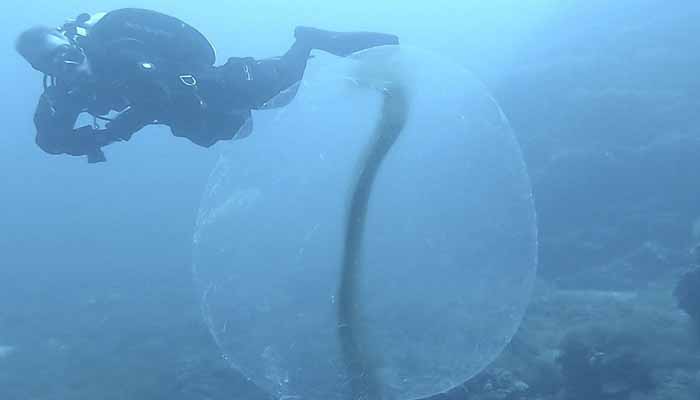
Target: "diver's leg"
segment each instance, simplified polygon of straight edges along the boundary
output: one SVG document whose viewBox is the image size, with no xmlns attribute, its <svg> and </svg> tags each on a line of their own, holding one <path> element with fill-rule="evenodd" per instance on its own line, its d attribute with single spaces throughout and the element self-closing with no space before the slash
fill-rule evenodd
<svg viewBox="0 0 700 400">
<path fill-rule="evenodd" d="M 250 75 L 246 92 L 250 94 L 250 99 L 254 109 L 283 107 L 291 102 L 296 95 L 299 83 L 302 79 L 310 56 L 311 48 L 302 42 L 296 41 L 284 55 L 280 57 L 253 61 L 249 67 Z"/>
<path fill-rule="evenodd" d="M 289 103 L 295 96 L 298 88 L 298 84 L 302 79 L 312 50 L 316 49 L 340 56 L 346 56 L 358 51 L 382 45 L 395 45 L 399 43 L 398 37 L 388 34 L 368 32 L 334 32 L 306 27 L 298 27 L 295 31 L 296 40 L 287 52 L 281 57 L 256 61 L 250 67 L 250 83 L 252 87 L 248 92 L 254 94 L 252 103 L 255 108 L 272 108 L 281 107 Z"/>
<path fill-rule="evenodd" d="M 295 36 L 297 40 L 305 43 L 312 48 L 324 51 L 339 56 L 344 57 L 356 52 L 374 47 L 385 45 L 399 45 L 399 39 L 396 35 L 372 32 L 336 32 L 301 26 L 295 29 Z"/>
<path fill-rule="evenodd" d="M 263 92 L 268 92 L 267 101 L 280 92 L 286 95 L 278 97 L 279 102 L 265 104 L 269 107 L 278 107 L 288 104 L 294 97 L 298 88 L 297 83 L 302 80 L 310 54 L 311 50 L 316 49 L 340 56 L 346 56 L 358 51 L 383 45 L 396 45 L 400 42 L 397 36 L 388 34 L 369 32 L 333 32 L 307 27 L 296 27 L 295 32 L 296 41 L 284 55 L 278 58 L 258 62 L 258 70 L 269 77 L 276 76 L 272 81 L 273 85 Z"/>
<path fill-rule="evenodd" d="M 378 46 L 400 44 L 397 36 L 388 34 L 369 32 L 334 32 L 308 27 L 296 27 L 295 32 L 296 41 L 291 47 L 279 60 L 278 68 L 283 79 L 282 85 L 288 87 L 302 79 L 311 50 L 316 49 L 340 56 L 347 56 L 355 52 Z"/>
<path fill-rule="evenodd" d="M 279 85 L 283 90 L 292 86 L 302 80 L 312 48 L 309 44 L 304 41 L 296 40 L 287 52 L 279 58 L 275 60 L 277 63 L 276 67 L 279 74 Z"/>
</svg>

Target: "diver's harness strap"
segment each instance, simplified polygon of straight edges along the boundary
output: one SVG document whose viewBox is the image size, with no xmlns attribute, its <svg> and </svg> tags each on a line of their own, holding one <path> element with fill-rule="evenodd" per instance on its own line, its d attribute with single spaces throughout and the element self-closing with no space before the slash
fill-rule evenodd
<svg viewBox="0 0 700 400">
<path fill-rule="evenodd" d="M 191 74 L 184 74 L 179 76 L 179 79 L 182 84 L 192 89 L 192 95 L 194 96 L 200 107 L 200 111 L 204 111 L 207 107 L 206 103 L 202 97 L 199 92 L 198 84 L 197 80 L 195 76 Z"/>
<path fill-rule="evenodd" d="M 44 74 L 43 77 L 43 81 L 42 83 L 44 91 L 48 90 L 51 86 L 52 87 L 56 85 L 56 79 L 53 75 Z"/>
<path fill-rule="evenodd" d="M 190 89 L 190 94 L 194 99 L 199 108 L 199 112 L 201 113 L 205 112 L 208 106 L 199 91 L 198 83 L 197 79 L 193 74 L 189 73 L 190 74 L 182 74 L 178 76 L 179 83 Z M 199 127 L 203 128 L 205 124 L 204 120 L 200 119 L 201 126 Z"/>
<path fill-rule="evenodd" d="M 179 76 L 180 82 L 186 86 L 196 88 L 197 84 L 197 80 L 196 79 L 193 75 L 189 74 L 184 74 L 186 75 L 181 75 Z"/>
</svg>

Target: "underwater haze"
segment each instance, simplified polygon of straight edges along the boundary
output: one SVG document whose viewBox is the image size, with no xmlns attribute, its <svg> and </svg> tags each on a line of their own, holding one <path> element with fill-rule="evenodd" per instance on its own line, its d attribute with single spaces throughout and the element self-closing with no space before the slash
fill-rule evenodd
<svg viewBox="0 0 700 400">
<path fill-rule="evenodd" d="M 320 1 L 257 0 L 248 2 L 80 1 L 29 1 L 3 4 L 0 77 L 6 95 L 0 101 L 5 127 L 0 146 L 0 400 L 177 399 L 187 400 L 262 399 L 271 396 L 240 373 L 225 354 L 202 313 L 201 294 L 192 277 L 193 242 L 200 205 L 213 170 L 232 147 L 255 143 L 257 131 L 248 139 L 201 148 L 161 127 L 147 127 L 128 142 L 106 147 L 107 163 L 90 164 L 82 157 L 45 155 L 36 145 L 33 113 L 42 90 L 42 78 L 14 50 L 14 40 L 23 29 L 40 24 L 57 26 L 83 12 L 92 13 L 126 7 L 150 8 L 178 17 L 200 30 L 216 47 L 218 65 L 233 56 L 270 57 L 284 53 L 293 41 L 294 27 L 304 25 L 340 31 L 376 31 L 398 34 L 403 44 L 437 54 L 441 61 L 425 59 L 420 66 L 435 66 L 428 76 L 453 89 L 444 65 L 458 65 L 472 72 L 501 108 L 519 144 L 533 191 L 539 236 L 537 277 L 528 309 L 518 331 L 498 359 L 467 382 L 449 382 L 456 388 L 435 397 L 446 399 L 562 400 L 631 399 L 697 399 L 700 394 L 700 278 L 695 248 L 700 242 L 700 82 L 699 3 L 690 0 L 552 1 L 548 0 Z M 287 154 L 311 153 L 309 136 L 323 133 L 321 120 L 318 131 L 276 133 Z M 268 153 L 242 156 L 237 172 L 278 164 Z M 489 182 L 486 170 L 480 185 L 529 195 L 529 191 Z M 434 167 L 412 165 L 407 170 L 426 179 Z M 311 186 L 311 198 L 325 197 L 328 186 Z M 472 211 L 498 201 L 483 198 Z M 496 284 L 516 279 L 506 275 L 493 277 Z M 494 291 L 488 303 L 507 302 Z M 255 281 L 248 288 L 266 289 L 266 282 Z M 423 99 L 429 107 L 442 108 L 437 100 Z M 495 256 L 507 247 L 489 246 Z M 263 223 L 251 238 L 270 227 Z M 463 234 L 448 231 L 448 239 Z"/>
</svg>

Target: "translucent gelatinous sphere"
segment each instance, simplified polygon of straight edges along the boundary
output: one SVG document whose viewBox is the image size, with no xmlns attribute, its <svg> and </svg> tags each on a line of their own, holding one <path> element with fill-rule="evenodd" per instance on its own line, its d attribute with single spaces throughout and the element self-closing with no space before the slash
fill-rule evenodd
<svg viewBox="0 0 700 400">
<path fill-rule="evenodd" d="M 201 203 L 194 242 L 194 272 L 206 323 L 227 360 L 244 375 L 273 394 L 311 400 L 350 400 L 349 382 L 338 339 L 337 298 L 346 209 L 362 152 L 374 131 L 386 91 L 399 84 L 408 93 L 410 110 L 405 128 L 380 169 L 369 204 L 362 251 L 357 302 L 364 356 L 370 358 L 384 399 L 410 400 L 446 391 L 475 375 L 497 357 L 516 331 L 528 303 L 536 268 L 536 224 L 530 185 L 518 144 L 504 115 L 486 89 L 465 69 L 429 53 L 401 47 L 386 47 L 370 50 L 348 59 L 320 56 L 312 60 L 295 99 L 285 107 L 256 112 L 254 135 L 228 146 L 212 174 Z"/>
</svg>

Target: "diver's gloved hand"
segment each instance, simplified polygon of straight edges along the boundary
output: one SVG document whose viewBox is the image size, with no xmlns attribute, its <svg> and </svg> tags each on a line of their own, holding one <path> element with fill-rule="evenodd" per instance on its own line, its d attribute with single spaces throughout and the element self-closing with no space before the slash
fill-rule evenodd
<svg viewBox="0 0 700 400">
<path fill-rule="evenodd" d="M 94 163 L 105 162 L 106 158 L 101 148 L 115 142 L 120 142 L 126 140 L 121 137 L 116 135 L 112 132 L 105 130 L 93 130 L 92 134 L 94 138 L 95 142 L 97 146 L 95 150 L 87 154 L 88 159 L 88 163 Z"/>
<path fill-rule="evenodd" d="M 82 126 L 76 130 L 76 135 L 82 143 L 82 147 L 84 148 L 84 153 L 87 157 L 89 163 L 94 163 L 105 162 L 106 158 L 101 148 L 107 145 L 122 140 L 116 137 L 112 134 L 103 130 L 97 130 L 89 126 Z"/>
<path fill-rule="evenodd" d="M 106 158 L 103 152 L 100 148 L 98 148 L 93 151 L 87 154 L 87 159 L 88 163 L 92 164 L 96 163 L 105 162 Z"/>
</svg>

